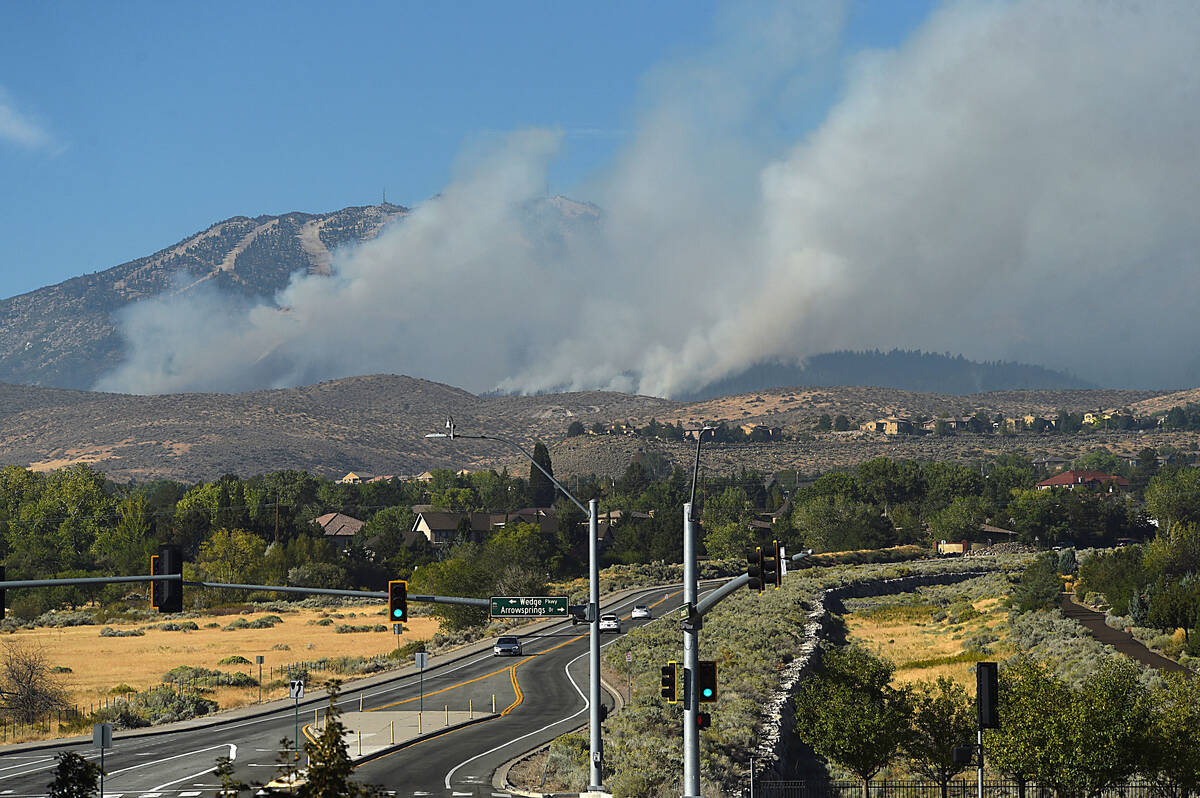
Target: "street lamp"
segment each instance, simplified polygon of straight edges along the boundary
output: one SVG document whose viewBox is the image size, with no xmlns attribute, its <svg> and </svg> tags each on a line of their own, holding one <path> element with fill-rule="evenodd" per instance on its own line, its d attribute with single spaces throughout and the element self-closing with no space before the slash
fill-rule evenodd
<svg viewBox="0 0 1200 798">
<path fill-rule="evenodd" d="M 466 435 L 457 433 L 453 419 L 446 420 L 447 433 L 426 433 L 425 438 L 438 438 L 484 440 L 500 442 L 517 450 L 548 478 L 561 493 L 589 517 L 589 601 L 587 612 L 590 629 L 589 679 L 590 775 L 588 792 L 603 792 L 602 777 L 602 744 L 600 720 L 601 689 L 600 684 L 600 651 L 598 577 L 598 515 L 596 499 L 589 500 L 587 508 L 560 483 L 517 442 L 496 435 Z"/>
<path fill-rule="evenodd" d="M 699 747 L 697 678 L 699 633 L 702 623 L 701 616 L 695 610 L 698 602 L 696 533 L 692 515 L 695 504 L 695 493 L 699 467 L 701 444 L 705 433 L 716 428 L 705 424 L 697 433 L 697 442 L 690 501 L 684 506 L 683 525 L 684 600 L 689 616 L 683 625 L 684 633 L 684 695 L 685 699 L 683 733 L 684 741 L 684 772 L 683 795 L 699 797 Z"/>
</svg>

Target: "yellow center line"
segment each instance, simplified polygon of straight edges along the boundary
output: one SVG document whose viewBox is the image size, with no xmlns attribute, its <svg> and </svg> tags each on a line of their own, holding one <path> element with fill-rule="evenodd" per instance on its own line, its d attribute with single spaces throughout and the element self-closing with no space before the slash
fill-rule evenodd
<svg viewBox="0 0 1200 798">
<path fill-rule="evenodd" d="M 497 670 L 479 677 L 461 682 L 425 695 L 435 695 L 507 672 L 510 672 L 510 680 L 516 696 L 515 700 L 500 713 L 485 720 L 490 720 L 507 715 L 523 702 L 524 694 L 520 687 L 516 672 L 517 668 L 533 659 L 583 639 L 589 635 L 585 633 L 574 637 L 536 654 L 532 654 L 511 666 Z M 376 758 L 383 758 L 416 745 L 433 740 L 461 729 L 452 729 L 437 735 L 417 740 L 403 749 L 396 750 Z M 369 712 L 396 706 L 418 700 L 419 697 L 401 700 L 367 710 Z M 680 595 L 683 591 L 675 591 L 649 606 L 656 607 L 675 596 Z M 304 734 L 308 736 L 308 726 L 304 726 Z M 353 766 L 357 768 L 368 763 L 363 762 Z"/>
</svg>

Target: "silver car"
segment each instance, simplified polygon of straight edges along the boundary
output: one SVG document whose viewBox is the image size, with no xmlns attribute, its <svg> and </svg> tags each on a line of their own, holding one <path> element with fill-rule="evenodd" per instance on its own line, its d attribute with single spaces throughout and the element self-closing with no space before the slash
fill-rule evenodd
<svg viewBox="0 0 1200 798">
<path fill-rule="evenodd" d="M 640 619 L 650 619 L 651 615 L 650 608 L 646 605 L 636 605 L 632 611 L 631 617 L 635 620 Z"/>
<path fill-rule="evenodd" d="M 615 632 L 619 633 L 621 630 L 620 620 L 616 614 L 609 613 L 601 615 L 599 626 L 599 632 Z"/>
<path fill-rule="evenodd" d="M 503 636 L 498 638 L 493 648 L 493 656 L 520 656 L 522 653 L 522 647 L 518 638 L 513 636 Z"/>
</svg>

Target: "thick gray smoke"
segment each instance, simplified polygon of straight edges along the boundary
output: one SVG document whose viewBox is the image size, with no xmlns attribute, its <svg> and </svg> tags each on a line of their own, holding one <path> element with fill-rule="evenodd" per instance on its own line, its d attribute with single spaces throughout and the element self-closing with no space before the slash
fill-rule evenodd
<svg viewBox="0 0 1200 798">
<path fill-rule="evenodd" d="M 612 388 L 664 395 L 692 389 L 769 357 L 795 358 L 835 349 L 906 347 L 1040 363 L 1104 384 L 1200 385 L 1200 362 L 1189 344 L 1200 332 L 1200 274 L 1193 262 L 1200 249 L 1200 147 L 1200 5 L 1190 2 L 1037 1 L 948 3 L 896 51 L 859 53 L 848 64 L 843 89 L 823 122 L 792 146 L 780 146 L 777 131 L 808 108 L 815 79 L 836 62 L 842 19 L 824 3 L 780 7 L 753 19 L 727 17 L 713 51 L 648 75 L 635 133 L 609 172 L 578 192 L 602 209 L 598 223 L 571 221 L 575 206 L 542 199 L 546 168 L 563 146 L 555 131 L 521 131 L 472 161 L 445 191 L 371 242 L 336 254 L 333 277 L 297 276 L 272 306 L 237 307 L 221 296 L 140 302 L 122 320 L 131 358 L 97 387 L 125 391 L 240 390 L 374 372 L 406 373 L 477 389 Z"/>
</svg>

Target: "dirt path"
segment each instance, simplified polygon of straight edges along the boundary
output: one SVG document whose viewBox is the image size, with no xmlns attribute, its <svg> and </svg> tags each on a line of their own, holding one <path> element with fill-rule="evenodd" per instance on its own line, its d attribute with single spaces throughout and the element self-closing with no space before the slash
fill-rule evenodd
<svg viewBox="0 0 1200 798">
<path fill-rule="evenodd" d="M 1114 648 L 1121 653 L 1147 666 L 1163 671 L 1176 671 L 1190 673 L 1189 669 L 1176 662 L 1151 651 L 1129 633 L 1107 626 L 1104 614 L 1092 610 L 1076 603 L 1070 594 L 1064 594 L 1061 601 L 1061 609 L 1065 616 L 1076 621 L 1082 625 L 1099 641 Z"/>
</svg>

